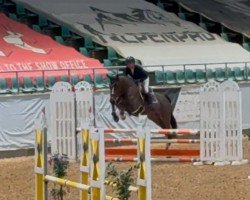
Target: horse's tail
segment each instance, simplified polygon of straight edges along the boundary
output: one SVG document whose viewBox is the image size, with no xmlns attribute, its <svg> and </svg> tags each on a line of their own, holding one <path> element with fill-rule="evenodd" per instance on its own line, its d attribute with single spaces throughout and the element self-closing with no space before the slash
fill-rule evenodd
<svg viewBox="0 0 250 200">
<path fill-rule="evenodd" d="M 171 128 L 173 129 L 177 129 L 178 127 L 177 126 L 177 122 L 173 114 L 173 111 L 171 114 Z"/>
<path fill-rule="evenodd" d="M 164 95 L 165 97 L 169 102 L 171 105 L 171 100 L 169 96 L 168 95 Z"/>
<path fill-rule="evenodd" d="M 172 130 L 173 129 L 177 129 L 178 125 L 177 127 L 177 122 L 173 114 L 173 110 L 171 113 L 171 120 L 170 121 Z M 168 99 L 168 100 L 170 103 L 171 105 L 171 100 L 169 96 L 167 95 L 164 96 Z"/>
</svg>

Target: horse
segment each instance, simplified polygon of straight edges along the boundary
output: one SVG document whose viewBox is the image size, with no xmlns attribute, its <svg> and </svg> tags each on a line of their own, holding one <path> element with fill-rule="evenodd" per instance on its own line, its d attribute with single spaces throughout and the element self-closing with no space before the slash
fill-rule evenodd
<svg viewBox="0 0 250 200">
<path fill-rule="evenodd" d="M 125 76 L 118 75 L 115 77 L 110 77 L 110 101 L 112 108 L 112 114 L 114 121 L 118 122 L 119 118 L 116 113 L 115 106 L 120 110 L 120 116 L 123 121 L 126 117 L 125 114 L 125 110 L 129 115 L 136 116 L 143 115 L 147 115 L 148 119 L 152 120 L 152 121 L 163 129 L 171 129 L 169 128 L 176 129 L 177 127 L 177 123 L 173 115 L 173 107 L 172 109 L 170 98 L 164 96 L 164 95 L 157 93 L 155 95 L 157 102 L 150 105 L 148 103 L 145 99 L 140 89 L 137 85 L 132 78 Z"/>
</svg>

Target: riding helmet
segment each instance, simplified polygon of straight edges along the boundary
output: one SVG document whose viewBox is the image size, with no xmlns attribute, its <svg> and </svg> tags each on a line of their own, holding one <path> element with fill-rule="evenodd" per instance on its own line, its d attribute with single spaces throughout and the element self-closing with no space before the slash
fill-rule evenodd
<svg viewBox="0 0 250 200">
<path fill-rule="evenodd" d="M 125 63 L 127 64 L 131 63 L 135 63 L 135 58 L 131 56 L 130 56 L 126 58 Z"/>
</svg>

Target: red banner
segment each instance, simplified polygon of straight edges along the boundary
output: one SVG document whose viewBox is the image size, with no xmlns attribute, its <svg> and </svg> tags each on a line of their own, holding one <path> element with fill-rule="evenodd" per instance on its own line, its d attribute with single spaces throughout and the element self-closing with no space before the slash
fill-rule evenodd
<svg viewBox="0 0 250 200">
<path fill-rule="evenodd" d="M 45 35 L 43 35 L 34 31 L 25 25 L 17 22 L 11 19 L 0 13 L 0 72 L 3 77 L 9 76 L 10 72 L 22 72 L 21 75 L 30 74 L 37 75 L 42 73 L 41 71 L 39 72 L 36 70 L 60 70 L 58 71 L 53 71 L 53 74 L 60 74 L 63 72 L 65 73 L 69 69 L 73 69 L 72 73 L 89 74 L 93 74 L 93 68 L 104 68 L 95 72 L 100 73 L 105 73 L 106 71 L 102 64 L 98 60 L 89 58 L 84 56 L 72 48 L 61 45 L 56 42 L 51 38 Z"/>
</svg>

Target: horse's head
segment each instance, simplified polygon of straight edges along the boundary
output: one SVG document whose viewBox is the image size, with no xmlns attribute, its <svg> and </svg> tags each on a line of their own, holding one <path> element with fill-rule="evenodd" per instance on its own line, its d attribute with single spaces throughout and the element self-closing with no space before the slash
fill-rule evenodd
<svg viewBox="0 0 250 200">
<path fill-rule="evenodd" d="M 124 91 L 121 89 L 123 88 L 121 83 L 120 85 L 120 82 L 121 78 L 119 74 L 115 75 L 117 76 L 109 77 L 110 79 L 110 95 L 111 99 L 115 100 L 119 97 L 123 95 Z"/>
<path fill-rule="evenodd" d="M 109 74 L 108 76 L 110 80 L 110 99 L 116 102 L 119 98 L 124 97 L 128 92 L 128 88 L 132 85 L 130 84 L 134 84 L 132 79 L 128 78 L 129 77 L 122 75 L 124 74 Z"/>
<path fill-rule="evenodd" d="M 133 79 L 129 77 L 116 75 L 117 76 L 110 77 L 110 101 L 112 108 L 112 115 L 115 121 L 119 121 L 119 117 L 117 115 L 115 109 L 115 105 L 120 111 L 120 118 L 125 119 L 124 111 L 125 112 L 126 110 L 129 114 L 133 114 L 144 111 L 143 104 L 143 99 L 139 90 L 139 89 Z"/>
<path fill-rule="evenodd" d="M 125 94 L 123 89 L 123 85 L 121 83 L 121 79 L 122 79 L 118 74 L 115 76 L 108 76 L 110 79 L 110 102 L 112 106 L 112 113 L 113 119 L 117 122 L 119 121 L 119 117 L 117 115 L 115 111 L 115 105 L 121 109 L 122 109 L 121 107 L 123 100 L 124 94 Z M 123 110 L 123 117 L 125 116 Z"/>
</svg>

